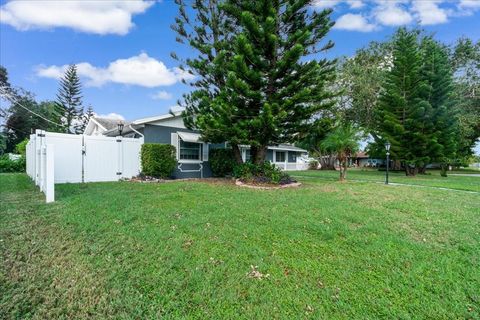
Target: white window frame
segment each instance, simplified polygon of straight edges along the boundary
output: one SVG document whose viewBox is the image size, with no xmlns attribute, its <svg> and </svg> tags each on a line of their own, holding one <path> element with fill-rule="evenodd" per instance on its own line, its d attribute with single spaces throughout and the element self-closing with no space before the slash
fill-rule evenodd
<svg viewBox="0 0 480 320">
<path fill-rule="evenodd" d="M 203 161 L 203 148 L 205 147 L 203 143 L 199 142 L 193 142 L 185 141 L 183 142 L 190 143 L 194 143 L 200 145 L 199 159 L 198 160 L 194 159 L 181 159 L 181 148 L 180 146 L 182 141 L 183 141 L 179 136 L 178 138 L 178 162 L 181 163 L 202 163 Z"/>
<path fill-rule="evenodd" d="M 288 158 L 287 160 L 287 153 L 286 151 L 276 150 L 274 152 L 274 162 L 283 163 L 287 162 Z M 284 155 L 284 160 L 282 161 L 278 161 L 277 158 L 277 152 L 279 153 L 283 153 Z"/>
</svg>

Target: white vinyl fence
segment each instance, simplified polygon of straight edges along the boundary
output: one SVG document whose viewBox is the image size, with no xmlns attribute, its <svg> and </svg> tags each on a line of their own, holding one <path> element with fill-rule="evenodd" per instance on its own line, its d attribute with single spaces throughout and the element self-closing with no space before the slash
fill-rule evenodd
<svg viewBox="0 0 480 320">
<path fill-rule="evenodd" d="M 37 130 L 36 133 L 31 135 L 26 151 L 27 173 L 47 196 L 46 182 L 50 182 L 49 178 L 51 173 L 52 183 L 72 183 L 85 182 L 116 181 L 122 178 L 130 178 L 140 173 L 140 149 L 144 139 L 116 137 L 92 136 L 55 133 Z"/>
</svg>

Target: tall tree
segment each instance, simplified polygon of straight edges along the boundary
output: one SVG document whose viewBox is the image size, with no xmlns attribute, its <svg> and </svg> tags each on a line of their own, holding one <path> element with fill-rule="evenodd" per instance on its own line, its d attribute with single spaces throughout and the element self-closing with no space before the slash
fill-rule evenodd
<svg viewBox="0 0 480 320">
<path fill-rule="evenodd" d="M 68 67 L 60 81 L 60 87 L 57 94 L 57 108 L 58 112 L 61 116 L 61 119 L 66 133 L 80 133 L 78 126 L 78 119 L 83 113 L 81 89 L 81 83 L 77 73 L 77 68 L 75 64 L 73 64 Z"/>
<path fill-rule="evenodd" d="M 428 85 L 428 89 L 425 93 L 425 97 L 432 109 L 432 114 L 428 116 L 427 120 L 430 121 L 428 127 L 431 131 L 427 134 L 430 138 L 428 151 L 432 162 L 440 162 L 442 169 L 442 175 L 446 176 L 446 166 L 455 162 L 458 148 L 457 142 L 459 137 L 459 132 L 457 122 L 457 113 L 454 107 L 453 91 L 452 68 L 450 64 L 448 53 L 448 48 L 440 44 L 431 37 L 424 37 L 421 44 L 423 66 L 422 71 L 423 76 Z"/>
<path fill-rule="evenodd" d="M 205 113 L 209 112 L 214 100 L 225 85 L 226 75 L 224 68 L 226 61 L 232 57 L 231 47 L 234 34 L 234 28 L 231 18 L 221 9 L 226 0 L 194 0 L 190 2 L 183 0 L 174 0 L 180 10 L 171 28 L 177 33 L 177 42 L 191 47 L 196 53 L 195 57 L 185 59 L 172 52 L 172 57 L 181 62 L 180 69 L 199 76 L 189 84 L 194 88 L 193 92 L 184 95 L 184 102 L 179 101 L 180 105 L 188 107 L 188 111 L 183 114 L 185 125 L 190 128 L 198 126 L 195 115 L 201 112 Z M 225 134 L 222 130 L 212 130 L 203 133 L 204 139 L 214 142 L 227 141 Z M 237 162 L 241 162 L 242 158 L 238 144 L 230 141 Z M 191 8 L 187 7 L 191 2 Z"/>
<path fill-rule="evenodd" d="M 335 76 L 335 62 L 326 60 L 307 60 L 306 57 L 330 49 L 333 45 L 331 41 L 321 44 L 333 24 L 330 20 L 331 11 L 313 12 L 309 7 L 311 0 L 294 0 L 274 1 L 270 0 L 248 1 L 233 1 L 226 1 L 218 6 L 220 15 L 225 16 L 229 26 L 233 25 L 232 31 L 224 35 L 218 47 L 220 49 L 210 65 L 197 65 L 195 70 L 207 87 L 213 84 L 217 86 L 213 95 L 201 90 L 194 91 L 186 100 L 186 108 L 185 117 L 189 126 L 199 129 L 204 139 L 213 142 L 228 141 L 234 148 L 243 144 L 250 145 L 253 163 L 265 162 L 267 145 L 294 141 L 307 134 L 316 121 L 314 117 L 322 111 L 332 107 L 334 95 L 331 88 L 331 83 Z M 221 72 L 221 81 L 211 80 L 217 72 Z"/>
<path fill-rule="evenodd" d="M 474 42 L 467 38 L 460 38 L 453 47 L 450 54 L 450 59 L 454 74 L 454 94 L 456 102 L 455 109 L 456 107 L 460 133 L 458 141 L 459 145 L 458 156 L 460 160 L 469 158 L 472 153 L 473 147 L 480 137 L 480 41 Z"/>
<path fill-rule="evenodd" d="M 418 31 L 408 31 L 404 28 L 400 28 L 396 35 L 393 48 L 393 65 L 387 76 L 380 99 L 377 114 L 377 129 L 383 141 L 388 140 L 391 144 L 392 159 L 403 162 L 407 175 L 415 175 L 419 169 L 430 163 L 429 142 L 432 137 L 428 135 L 431 131 L 429 126 L 431 125 L 431 107 L 425 95 L 429 90 L 427 81 L 421 76 L 422 58 L 418 42 Z"/>
</svg>

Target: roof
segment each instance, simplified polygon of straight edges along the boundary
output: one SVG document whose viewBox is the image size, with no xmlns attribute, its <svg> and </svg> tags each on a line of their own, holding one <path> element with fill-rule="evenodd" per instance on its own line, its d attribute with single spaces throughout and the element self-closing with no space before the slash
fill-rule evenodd
<svg viewBox="0 0 480 320">
<path fill-rule="evenodd" d="M 269 146 L 268 149 L 273 150 L 280 150 L 293 151 L 307 153 L 308 151 L 304 149 L 297 147 L 293 145 L 287 144 L 278 144 L 280 145 Z"/>
<path fill-rule="evenodd" d="M 91 118 L 106 130 L 110 130 L 116 128 L 119 122 L 125 124 L 125 122 L 124 120 L 109 118 L 107 118 L 95 116 Z"/>
<path fill-rule="evenodd" d="M 365 152 L 360 152 L 362 151 L 358 152 L 357 152 L 355 156 L 357 158 L 369 158 L 368 154 Z"/>
<path fill-rule="evenodd" d="M 181 111 L 177 112 L 174 112 L 157 116 L 149 117 L 136 120 L 131 123 L 134 125 L 139 125 L 151 122 L 154 122 L 166 119 L 177 117 L 181 115 Z"/>
</svg>

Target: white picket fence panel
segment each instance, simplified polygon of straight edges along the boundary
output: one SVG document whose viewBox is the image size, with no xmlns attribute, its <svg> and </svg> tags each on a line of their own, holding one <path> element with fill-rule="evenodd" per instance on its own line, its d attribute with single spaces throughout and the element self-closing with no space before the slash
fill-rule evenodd
<svg viewBox="0 0 480 320">
<path fill-rule="evenodd" d="M 46 186 L 49 183 L 67 183 L 92 182 L 117 181 L 122 178 L 130 178 L 139 174 L 141 170 L 140 159 L 140 150 L 144 140 L 131 138 L 77 135 L 47 132 L 37 129 L 35 134 L 30 135 L 30 140 L 26 148 L 26 169 L 27 173 L 47 196 L 47 200 L 52 197 Z"/>
</svg>

